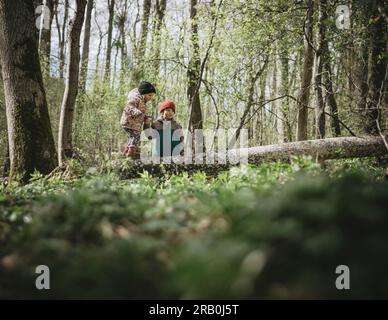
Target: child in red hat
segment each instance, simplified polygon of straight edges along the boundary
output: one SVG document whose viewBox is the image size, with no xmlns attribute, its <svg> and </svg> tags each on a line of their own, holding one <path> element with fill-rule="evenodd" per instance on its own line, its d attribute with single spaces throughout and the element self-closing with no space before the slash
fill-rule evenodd
<svg viewBox="0 0 388 320">
<path fill-rule="evenodd" d="M 158 119 L 152 123 L 151 128 L 158 131 L 159 135 L 159 139 L 154 143 L 153 150 L 153 157 L 158 156 L 162 156 L 183 155 L 183 137 L 182 126 L 174 119 L 176 108 L 176 106 L 173 101 L 168 99 L 161 103 L 159 108 L 160 112 L 160 115 Z M 169 140 L 167 143 L 163 137 L 167 136 Z M 180 150 L 178 154 L 174 154 L 174 150 Z M 165 142 L 168 148 L 163 148 Z M 180 144 L 182 144 L 180 148 L 175 148 Z"/>
</svg>

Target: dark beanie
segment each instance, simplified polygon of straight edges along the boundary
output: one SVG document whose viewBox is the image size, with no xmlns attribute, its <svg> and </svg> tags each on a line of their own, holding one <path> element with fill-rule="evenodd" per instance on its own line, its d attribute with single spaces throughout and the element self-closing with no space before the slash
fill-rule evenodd
<svg viewBox="0 0 388 320">
<path fill-rule="evenodd" d="M 151 93 L 156 93 L 155 87 L 150 83 L 145 81 L 143 81 L 139 84 L 138 89 L 140 94 L 143 95 Z"/>
</svg>

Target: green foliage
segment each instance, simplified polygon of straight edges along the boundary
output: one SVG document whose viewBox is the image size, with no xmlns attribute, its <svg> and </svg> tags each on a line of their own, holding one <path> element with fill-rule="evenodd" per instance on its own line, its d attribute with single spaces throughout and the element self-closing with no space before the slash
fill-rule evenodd
<svg viewBox="0 0 388 320">
<path fill-rule="evenodd" d="M 387 262 L 388 186 L 382 170 L 375 167 L 371 161 L 340 161 L 329 163 L 324 171 L 309 158 L 296 158 L 290 164 L 280 163 L 236 167 L 215 177 L 209 177 L 202 173 L 174 175 L 157 178 L 144 173 L 139 179 L 121 180 L 113 173 L 100 176 L 94 171 L 76 180 L 37 179 L 24 188 L 16 186 L 3 190 L 0 196 L 0 297 L 67 298 L 296 298 L 387 297 L 384 269 Z M 50 267 L 52 289 L 48 292 L 34 290 L 35 266 L 45 264 Z M 335 267 L 343 263 L 350 267 L 352 290 L 346 292 L 335 290 Z"/>
</svg>

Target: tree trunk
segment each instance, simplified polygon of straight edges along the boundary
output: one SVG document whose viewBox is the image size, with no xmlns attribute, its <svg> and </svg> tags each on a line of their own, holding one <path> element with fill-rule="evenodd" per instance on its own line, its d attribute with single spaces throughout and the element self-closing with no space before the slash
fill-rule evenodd
<svg viewBox="0 0 388 320">
<path fill-rule="evenodd" d="M 112 41 L 113 26 L 114 12 L 115 0 L 108 0 L 109 19 L 108 20 L 108 34 L 107 43 L 106 54 L 105 67 L 104 80 L 109 82 L 110 80 L 110 67 L 111 61 Z"/>
<path fill-rule="evenodd" d="M 8 140 L 7 138 L 6 147 L 5 156 L 3 166 L 3 172 L 2 177 L 4 178 L 8 177 L 10 172 L 10 168 L 11 164 L 10 165 L 9 148 Z"/>
<path fill-rule="evenodd" d="M 151 0 L 143 0 L 143 11 L 140 35 L 139 34 L 140 39 L 137 47 L 135 60 L 135 64 L 132 77 L 135 86 L 139 83 L 143 76 L 144 68 L 144 56 L 146 51 L 146 47 L 148 32 L 149 19 L 151 7 Z"/>
<path fill-rule="evenodd" d="M 378 7 L 379 4 L 383 5 L 384 0 L 374 0 L 372 4 L 367 8 L 371 13 L 369 35 L 369 49 L 368 72 L 368 92 L 366 102 L 364 130 L 367 134 L 376 134 L 379 132 L 378 127 L 379 115 L 381 106 L 382 94 L 384 86 L 385 70 L 387 58 L 386 56 L 387 26 L 383 17 L 379 12 Z"/>
<path fill-rule="evenodd" d="M 59 163 L 61 166 L 66 156 L 67 157 L 72 157 L 73 153 L 72 140 L 72 127 L 75 103 L 78 91 L 79 72 L 80 52 L 80 36 L 85 12 L 86 0 L 76 0 L 76 6 L 75 15 L 69 26 L 68 38 L 67 42 L 69 59 L 68 57 L 67 79 L 61 109 L 59 129 L 58 140 L 58 157 Z"/>
<path fill-rule="evenodd" d="M 98 82 L 100 66 L 100 58 L 103 40 L 104 35 L 102 30 L 98 22 L 97 16 L 98 12 L 96 9 L 95 14 L 95 24 L 98 30 L 98 38 L 99 40 L 97 48 L 96 59 L 96 63 L 94 75 L 93 84 L 93 90 L 94 94 L 97 90 L 98 88 Z M 104 72 L 104 70 L 101 71 Z"/>
<path fill-rule="evenodd" d="M 340 136 L 341 132 L 340 123 L 338 113 L 338 109 L 333 87 L 333 78 L 331 64 L 331 55 L 329 50 L 328 41 L 326 34 L 326 26 L 328 19 L 329 15 L 328 10 L 327 0 L 320 0 L 319 5 L 319 9 L 321 14 L 322 32 L 323 36 L 322 41 L 322 49 L 321 54 L 322 58 L 323 80 L 325 91 L 325 103 L 328 107 L 331 115 L 330 120 L 331 130 L 333 136 Z M 350 74 L 350 78 L 352 77 Z"/>
<path fill-rule="evenodd" d="M 163 24 L 163 20 L 165 15 L 166 7 L 166 0 L 156 0 L 156 26 L 155 30 L 156 36 L 154 52 L 154 73 L 157 80 L 159 73 L 160 60 L 161 42 L 161 29 Z"/>
<path fill-rule="evenodd" d="M 330 62 L 330 54 L 327 50 L 327 59 L 329 60 L 324 62 L 323 67 L 325 74 L 325 78 L 326 100 L 330 113 L 333 117 L 330 117 L 330 123 L 333 136 L 341 136 L 340 120 L 339 122 L 338 108 L 336 100 L 334 94 L 332 79 L 332 74 Z M 328 48 L 325 49 L 328 50 Z"/>
<path fill-rule="evenodd" d="M 247 118 L 249 115 L 253 105 L 254 105 L 254 97 L 255 89 L 257 81 L 259 78 L 263 73 L 267 66 L 268 62 L 268 58 L 267 57 L 261 68 L 254 74 L 252 69 L 251 72 L 249 84 L 247 92 L 247 96 L 248 98 L 242 117 L 240 118 L 240 122 L 232 139 L 232 140 L 237 141 L 240 135 L 242 128 L 246 125 L 249 120 L 249 118 L 247 122 Z"/>
<path fill-rule="evenodd" d="M 289 75 L 289 53 L 288 48 L 284 47 L 281 54 L 282 55 L 280 60 L 281 62 L 281 83 L 280 96 L 288 96 L 290 92 Z M 292 129 L 290 121 L 291 114 L 290 113 L 290 101 L 289 97 L 286 97 L 281 100 L 283 122 L 284 138 L 283 142 L 292 142 Z"/>
<path fill-rule="evenodd" d="M 37 29 L 38 38 L 40 33 L 40 40 L 39 51 L 42 63 L 44 67 L 45 72 L 49 73 L 50 69 L 50 65 L 51 43 L 51 27 L 54 15 L 54 0 L 46 0 L 46 5 L 48 9 L 49 21 L 48 28 L 42 28 L 42 30 Z M 39 5 L 43 5 L 43 0 L 34 0 L 34 6 L 36 9 Z"/>
<path fill-rule="evenodd" d="M 353 158 L 373 156 L 381 156 L 387 154 L 387 150 L 381 137 L 371 137 L 342 137 L 321 139 L 287 143 L 276 145 L 270 145 L 258 147 L 248 148 L 248 155 L 249 163 L 259 163 L 263 161 L 277 161 L 288 160 L 294 156 L 311 156 L 323 160 L 332 159 Z"/>
<path fill-rule="evenodd" d="M 305 24 L 304 35 L 304 56 L 301 86 L 297 101 L 298 120 L 297 121 L 297 139 L 298 141 L 307 139 L 308 111 L 308 106 L 313 66 L 314 56 L 312 45 L 313 21 L 313 4 L 312 0 L 307 0 L 307 12 Z"/>
<path fill-rule="evenodd" d="M 65 34 L 68 17 L 69 0 L 65 0 L 64 3 L 64 18 L 62 26 L 62 31 L 61 28 L 58 18 L 58 10 L 55 11 L 58 35 L 59 43 L 59 73 L 60 79 L 63 79 L 64 77 L 65 54 Z"/>
<path fill-rule="evenodd" d="M 8 134 L 10 162 L 10 178 L 25 183 L 29 180 L 31 174 L 36 170 L 44 174 L 50 173 L 57 165 L 54 141 L 51 129 L 50 121 L 40 65 L 36 35 L 33 2 L 18 0 L 9 1 L 0 0 L 0 60 L 2 64 L 2 69 L 6 106 Z"/>
<path fill-rule="evenodd" d="M 197 11 L 197 0 L 190 0 L 190 14 L 191 36 L 191 55 L 190 59 L 187 73 L 188 77 L 188 86 L 187 93 L 188 97 L 190 114 L 189 127 L 190 130 L 201 129 L 203 128 L 203 122 L 199 91 L 200 71 L 201 64 L 200 57 L 200 52 L 198 36 Z"/>
<path fill-rule="evenodd" d="M 276 140 L 280 143 L 285 142 L 285 119 L 284 112 L 282 104 L 282 100 L 274 100 L 272 103 L 274 107 L 274 111 L 276 115 L 276 131 L 277 135 Z M 279 83 L 279 75 L 280 69 L 278 55 L 275 51 L 274 60 L 273 70 L 272 87 L 272 99 L 276 99 L 279 95 L 281 83 Z"/>
<path fill-rule="evenodd" d="M 365 119 L 366 99 L 368 91 L 368 85 L 367 81 L 368 77 L 368 55 L 367 30 L 369 21 L 368 12 L 368 6 L 366 2 L 364 3 L 358 0 L 357 5 L 353 5 L 354 25 L 354 29 L 358 31 L 356 41 L 353 60 L 354 64 L 354 79 L 355 95 L 358 119 L 359 121 L 359 127 L 363 127 Z"/>
<path fill-rule="evenodd" d="M 315 87 L 316 95 L 315 118 L 315 137 L 318 139 L 325 137 L 325 115 L 323 95 L 322 84 L 322 80 L 323 62 L 326 58 L 323 54 L 325 44 L 326 40 L 326 29 L 325 25 L 326 21 L 325 13 L 323 8 L 325 0 L 318 0 L 318 30 L 317 49 L 315 53 Z"/>
<path fill-rule="evenodd" d="M 124 7 L 123 11 L 119 14 L 117 18 L 118 22 L 118 26 L 120 39 L 120 46 L 121 44 L 120 51 L 121 56 L 120 77 L 120 89 L 122 89 L 124 84 L 124 77 L 127 73 L 128 65 L 128 57 L 126 39 L 125 25 L 126 25 L 128 10 L 128 4 L 127 0 L 125 0 L 124 3 Z"/>
<path fill-rule="evenodd" d="M 80 89 L 85 92 L 86 83 L 87 79 L 89 55 L 90 34 L 91 24 L 91 19 L 93 7 L 93 0 L 88 0 L 87 3 L 86 15 L 85 20 L 85 24 L 83 42 L 83 46 L 81 63 L 80 78 Z"/>
<path fill-rule="evenodd" d="M 2 177 L 5 178 L 9 176 L 10 167 L 9 148 L 8 138 L 6 135 L 5 139 L 6 139 L 4 154 L 3 170 Z M 5 105 L 3 105 L 1 99 L 0 101 L 0 109 L 2 113 L 3 113 L 5 117 L 6 115 Z M 0 60 L 0 86 L 3 86 L 2 78 L 2 74 L 1 69 L 2 69 L 1 62 Z"/>
<path fill-rule="evenodd" d="M 322 76 L 319 83 L 322 83 L 325 90 L 325 95 L 324 106 L 327 105 L 329 109 L 331 115 L 330 120 L 331 130 L 333 136 L 340 136 L 341 134 L 340 123 L 338 113 L 338 109 L 337 104 L 334 93 L 333 86 L 331 62 L 331 56 L 328 45 L 328 40 L 326 35 L 328 16 L 329 15 L 328 11 L 327 0 L 319 0 L 318 4 L 319 14 L 319 30 L 320 46 L 318 50 L 320 51 L 320 59 L 322 66 Z M 350 70 L 349 72 L 348 81 L 350 82 L 352 77 Z M 324 111 L 324 107 L 320 109 Z"/>
</svg>

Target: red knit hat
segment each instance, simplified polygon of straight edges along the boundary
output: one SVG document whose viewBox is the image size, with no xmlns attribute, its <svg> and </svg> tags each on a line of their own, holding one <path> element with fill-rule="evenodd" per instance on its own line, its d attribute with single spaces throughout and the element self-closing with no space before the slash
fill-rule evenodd
<svg viewBox="0 0 388 320">
<path fill-rule="evenodd" d="M 160 112 L 162 112 L 166 109 L 170 108 L 173 109 L 174 113 L 175 113 L 176 106 L 175 105 L 171 100 L 168 99 L 166 100 L 160 104 Z"/>
</svg>

